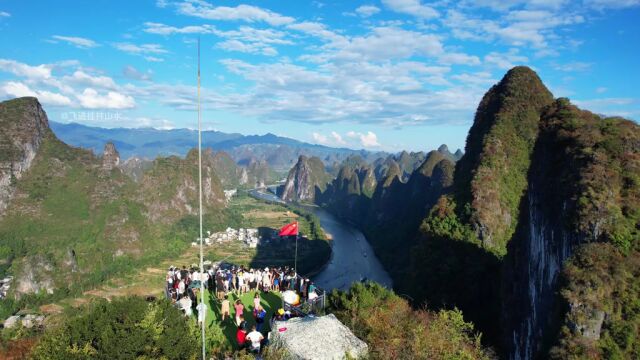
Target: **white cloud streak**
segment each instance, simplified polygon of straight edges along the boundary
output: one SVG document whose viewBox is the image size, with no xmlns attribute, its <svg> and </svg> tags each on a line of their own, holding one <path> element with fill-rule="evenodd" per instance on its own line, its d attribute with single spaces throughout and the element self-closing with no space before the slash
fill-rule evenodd
<svg viewBox="0 0 640 360">
<path fill-rule="evenodd" d="M 93 48 L 101 46 L 93 40 L 81 37 L 67 36 L 57 35 L 53 35 L 51 38 L 55 41 L 62 41 L 79 48 L 85 49 L 88 48 Z"/>
</svg>

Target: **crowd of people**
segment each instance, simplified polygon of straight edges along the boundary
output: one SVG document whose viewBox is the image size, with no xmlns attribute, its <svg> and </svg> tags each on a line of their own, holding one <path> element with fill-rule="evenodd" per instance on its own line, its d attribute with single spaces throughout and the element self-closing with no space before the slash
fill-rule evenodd
<svg viewBox="0 0 640 360">
<path fill-rule="evenodd" d="M 215 294 L 220 306 L 221 321 L 225 323 L 230 322 L 236 327 L 236 339 L 238 347 L 258 354 L 266 340 L 262 332 L 267 316 L 267 312 L 261 304 L 261 293 L 274 292 L 280 292 L 286 303 L 296 306 L 306 301 L 312 301 L 318 297 L 318 289 L 310 279 L 298 275 L 294 269 L 287 267 L 256 269 L 231 266 L 226 268 L 209 266 L 202 274 L 197 268 L 187 269 L 185 265 L 182 269 L 169 267 L 166 278 L 166 294 L 187 316 L 191 316 L 197 310 L 199 323 L 203 322 L 206 311 L 206 305 L 198 304 L 197 300 L 201 285 L 210 292 Z M 244 315 L 245 307 L 239 297 L 248 293 L 254 293 L 251 310 L 255 324 L 249 327 Z M 273 315 L 272 320 L 283 321 L 297 315 L 280 307 Z M 232 303 L 230 299 L 232 294 L 238 298 Z"/>
</svg>

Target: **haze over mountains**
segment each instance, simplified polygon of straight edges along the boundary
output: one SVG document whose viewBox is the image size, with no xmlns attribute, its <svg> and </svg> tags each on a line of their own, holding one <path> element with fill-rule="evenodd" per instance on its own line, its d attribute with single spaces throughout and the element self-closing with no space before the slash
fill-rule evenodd
<svg viewBox="0 0 640 360">
<path fill-rule="evenodd" d="M 266 161 L 270 167 L 277 171 L 288 171 L 295 163 L 300 155 L 313 156 L 319 157 L 324 163 L 329 164 L 342 161 L 350 155 L 358 155 L 370 161 L 389 154 L 382 152 L 374 152 L 363 150 L 355 150 L 344 148 L 334 148 L 321 145 L 311 144 L 271 134 L 246 136 L 239 134 L 231 134 L 215 131 L 203 131 L 203 147 L 207 147 L 217 151 L 225 151 L 240 165 L 247 165 L 252 161 Z M 149 128 L 117 128 L 111 129 L 91 127 L 75 123 L 66 124 L 51 122 L 51 128 L 61 140 L 71 145 L 91 149 L 97 154 L 101 153 L 106 142 L 113 142 L 124 160 L 134 157 L 153 159 L 158 156 L 167 156 L 171 155 L 184 156 L 195 146 L 194 139 L 197 139 L 196 131 L 187 129 L 160 130 Z"/>
</svg>

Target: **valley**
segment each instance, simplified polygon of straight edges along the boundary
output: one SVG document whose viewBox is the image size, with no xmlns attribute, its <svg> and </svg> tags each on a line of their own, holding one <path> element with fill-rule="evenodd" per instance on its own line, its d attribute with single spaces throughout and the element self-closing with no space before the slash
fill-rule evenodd
<svg viewBox="0 0 640 360">
<path fill-rule="evenodd" d="M 464 151 L 450 152 L 446 144 L 428 152 L 370 153 L 338 152 L 342 158 L 301 153 L 287 171 L 280 164 L 254 153 L 248 163 L 225 152 L 208 149 L 202 152 L 204 228 L 213 233 L 227 229 L 252 228 L 263 239 L 254 249 L 237 240 L 215 242 L 205 248 L 205 259 L 255 268 L 292 266 L 295 243 L 272 235 L 283 225 L 299 220 L 298 271 L 330 291 L 327 308 L 373 346 L 376 359 L 404 351 L 382 341 L 389 330 L 409 339 L 426 330 L 433 337 L 421 348 L 448 354 L 439 344 L 446 341 L 449 350 L 475 358 L 533 359 L 538 358 L 633 358 L 640 353 L 637 339 L 640 214 L 637 207 L 640 196 L 640 131 L 637 123 L 621 118 L 600 116 L 577 107 L 567 98 L 555 98 L 535 72 L 528 67 L 514 67 L 482 97 Z M 1 276 L 13 276 L 7 299 L 0 300 L 0 313 L 5 317 L 18 313 L 46 314 L 49 328 L 75 309 L 87 310 L 104 299 L 114 300 L 124 296 L 163 297 L 164 275 L 169 266 L 190 266 L 199 262 L 195 242 L 197 225 L 197 152 L 191 149 L 183 155 L 121 161 L 118 146 L 106 139 L 102 154 L 65 144 L 49 129 L 46 115 L 36 98 L 20 98 L 0 103 L 3 148 L 0 201 Z M 216 316 L 210 327 L 219 338 L 212 343 L 222 351 L 234 351 L 222 331 L 231 331 Z M 382 306 L 377 318 L 370 318 L 370 306 Z M 7 331 L 9 344 L 24 338 Z M 285 173 L 284 181 L 266 191 Z"/>
</svg>

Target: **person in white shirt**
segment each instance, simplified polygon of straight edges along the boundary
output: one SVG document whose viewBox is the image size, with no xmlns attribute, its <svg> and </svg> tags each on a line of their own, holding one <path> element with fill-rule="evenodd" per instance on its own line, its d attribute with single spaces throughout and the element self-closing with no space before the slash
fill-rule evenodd
<svg viewBox="0 0 640 360">
<path fill-rule="evenodd" d="M 258 353 L 260 352 L 261 343 L 264 338 L 264 337 L 261 333 L 256 330 L 256 326 L 254 325 L 253 325 L 250 333 L 246 335 L 246 339 L 250 341 L 251 342 L 250 349 L 251 352 Z"/>
<path fill-rule="evenodd" d="M 237 277 L 238 281 L 238 289 L 240 294 L 244 294 L 245 290 L 244 277 L 242 274 L 243 273 L 239 273 Z"/>
<path fill-rule="evenodd" d="M 196 309 L 198 312 L 198 324 L 201 325 L 205 320 L 206 313 L 207 309 L 207 306 L 203 303 L 202 302 L 197 305 Z"/>
<path fill-rule="evenodd" d="M 182 280 L 181 279 L 178 285 L 178 296 L 180 297 L 184 296 L 185 290 L 185 282 Z"/>
</svg>

